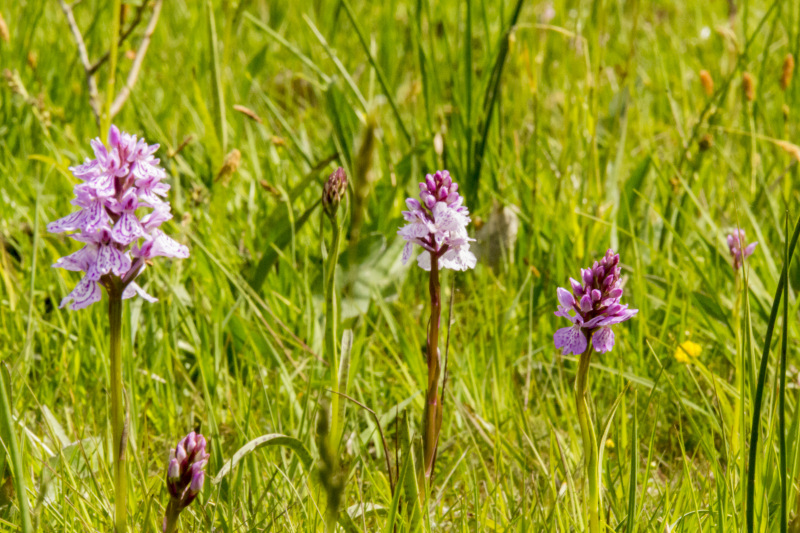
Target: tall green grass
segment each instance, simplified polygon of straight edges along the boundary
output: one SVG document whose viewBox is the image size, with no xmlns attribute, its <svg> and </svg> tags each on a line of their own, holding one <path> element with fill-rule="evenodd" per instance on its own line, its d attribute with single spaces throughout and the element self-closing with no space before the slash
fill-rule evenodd
<svg viewBox="0 0 800 533">
<path fill-rule="evenodd" d="M 159 531 L 167 497 L 163 481 L 169 447 L 191 429 L 199 429 L 211 442 L 210 484 L 181 520 L 184 531 L 321 531 L 324 525 L 323 494 L 315 474 L 317 414 L 332 377 L 323 360 L 324 301 L 319 200 L 323 179 L 339 164 L 366 190 L 357 242 L 350 233 L 354 192 L 351 188 L 338 275 L 342 328 L 353 331 L 348 395 L 375 413 L 348 401 L 342 449 L 348 480 L 339 525 L 349 531 L 584 531 L 582 448 L 571 389 L 578 361 L 553 349 L 555 290 L 611 246 L 621 254 L 628 302 L 641 313 L 616 330 L 616 348 L 592 363 L 592 412 L 598 428 L 608 428 L 602 455 L 604 509 L 615 532 L 744 531 L 751 512 L 753 531 L 768 532 L 798 529 L 799 434 L 797 329 L 799 266 L 785 259 L 785 216 L 798 217 L 798 165 L 790 150 L 798 140 L 800 79 L 780 90 L 781 65 L 787 53 L 800 53 L 800 8 L 791 2 L 743 0 L 730 20 L 727 2 L 427 1 L 352 2 L 166 1 L 137 82 L 115 123 L 163 146 L 158 153 L 169 174 L 175 217 L 169 230 L 192 249 L 190 260 L 153 264 L 142 283 L 159 303 L 125 303 L 123 371 L 130 413 L 129 523 L 134 531 Z M 105 304 L 76 313 L 56 308 L 78 276 L 49 267 L 76 244 L 45 232 L 45 223 L 67 214 L 74 180 L 66 168 L 89 156 L 88 140 L 100 133 L 88 103 L 84 72 L 58 2 L 0 0 L 11 40 L 0 42 L 0 69 L 8 69 L 0 96 L 0 359 L 9 368 L 11 434 L 4 429 L 0 451 L 0 530 L 25 531 L 23 487 L 40 531 L 109 531 L 114 516 Z M 463 187 L 474 218 L 489 227 L 496 204 L 513 212 L 519 221 L 518 237 L 494 270 L 483 260 L 473 272 L 442 278 L 443 317 L 451 316 L 445 406 L 434 490 L 421 512 L 413 478 L 423 405 L 426 273 L 400 265 L 400 210 L 426 172 L 447 167 Z M 139 2 L 122 2 L 123 19 L 115 22 L 113 2 L 83 0 L 74 10 L 92 60 L 110 50 L 114 25 L 127 28 Z M 146 18 L 97 74 L 100 91 L 122 87 L 146 22 Z M 760 243 L 737 284 L 725 242 L 726 232 L 739 226 Z M 241 150 L 242 164 L 231 178 L 216 180 L 227 152 Z M 675 361 L 675 349 L 689 339 L 703 348 L 690 365 Z M 745 70 L 757 82 L 752 103 L 741 92 Z M 717 87 L 706 97 L 697 73 L 708 69 Z M 787 335 L 783 350 L 768 331 Z"/>
</svg>

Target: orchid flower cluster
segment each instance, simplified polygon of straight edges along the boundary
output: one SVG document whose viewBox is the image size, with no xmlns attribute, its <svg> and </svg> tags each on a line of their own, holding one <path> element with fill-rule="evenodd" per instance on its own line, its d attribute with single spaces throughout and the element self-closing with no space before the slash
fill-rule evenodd
<svg viewBox="0 0 800 533">
<path fill-rule="evenodd" d="M 439 398 L 438 387 L 441 374 L 440 351 L 438 347 L 441 315 L 441 296 L 439 273 L 441 268 L 463 271 L 476 267 L 476 258 L 469 248 L 472 240 L 466 231 L 470 220 L 468 208 L 463 205 L 463 198 L 458 192 L 458 184 L 453 181 L 448 171 L 443 170 L 426 176 L 425 181 L 420 184 L 420 200 L 410 198 L 405 201 L 410 210 L 402 212 L 407 224 L 399 229 L 398 233 L 406 242 L 403 252 L 403 264 L 409 261 L 414 243 L 424 249 L 417 259 L 418 266 L 429 272 L 429 285 L 431 309 L 426 350 L 426 361 L 428 369 L 425 409 L 423 416 L 423 461 L 422 470 L 427 481 L 432 481 L 439 440 L 439 436 L 443 415 L 443 398 Z"/>
<path fill-rule="evenodd" d="M 623 289 L 620 277 L 619 255 L 609 249 L 600 261 L 595 261 L 591 268 L 581 270 L 582 283 L 570 278 L 572 291 L 562 288 L 557 289 L 559 305 L 555 315 L 569 319 L 574 325 L 557 330 L 554 336 L 555 347 L 563 350 L 564 355 L 574 354 L 579 356 L 575 385 L 576 414 L 580 425 L 584 450 L 584 464 L 588 487 L 588 497 L 583 503 L 589 522 L 589 532 L 602 533 L 601 518 L 603 514 L 601 493 L 602 465 L 599 459 L 598 441 L 588 406 L 589 374 L 592 350 L 588 349 L 590 341 L 597 352 L 608 352 L 613 348 L 615 341 L 614 334 L 610 326 L 626 321 L 636 315 L 638 311 L 620 303 Z"/>
<path fill-rule="evenodd" d="M 745 231 L 741 229 L 737 229 L 727 236 L 727 242 L 730 253 L 733 259 L 733 266 L 737 271 L 741 266 L 746 258 L 753 254 L 758 242 L 754 242 L 747 245 Z"/>
<path fill-rule="evenodd" d="M 170 238 L 159 229 L 162 223 L 172 218 L 169 202 L 164 199 L 170 187 L 161 181 L 166 175 L 154 154 L 160 145 L 151 145 L 131 134 L 121 133 L 115 125 L 110 127 L 107 147 L 97 138 L 90 142 L 96 158 L 70 169 L 74 176 L 83 181 L 74 187 L 75 198 L 71 202 L 81 209 L 46 226 L 50 233 L 72 232 L 69 236 L 86 245 L 78 251 L 57 261 L 53 266 L 72 271 L 83 271 L 85 275 L 70 294 L 59 304 L 62 308 L 72 301 L 70 308 L 76 311 L 101 300 L 101 284 L 108 290 L 113 286 L 122 290 L 122 299 L 138 295 L 150 302 L 157 301 L 133 281 L 144 269 L 147 261 L 157 256 L 185 258 L 189 255 L 188 249 Z M 151 209 L 145 214 L 136 214 L 142 208 Z"/>
<path fill-rule="evenodd" d="M 621 304 L 620 299 L 623 293 L 622 283 L 620 277 L 619 256 L 609 249 L 600 262 L 595 261 L 592 267 L 581 271 L 583 284 L 570 278 L 572 291 L 562 288 L 557 289 L 559 305 L 555 315 L 569 319 L 574 325 L 557 330 L 554 336 L 555 347 L 563 350 L 564 355 L 584 353 L 591 339 L 595 352 L 610 352 L 615 342 L 614 334 L 610 326 L 629 320 L 639 311 L 635 309 L 629 309 L 627 304 Z"/>
<path fill-rule="evenodd" d="M 403 264 L 407 264 L 411 256 L 413 244 L 421 246 L 424 250 L 417 258 L 418 265 L 426 271 L 430 271 L 432 254 L 439 258 L 439 267 L 460 271 L 464 271 L 475 267 L 476 259 L 470 248 L 469 242 L 474 240 L 468 236 L 466 228 L 470 221 L 469 210 L 463 204 L 463 198 L 458 192 L 458 184 L 453 181 L 447 169 L 426 175 L 425 181 L 419 184 L 421 202 L 412 198 L 406 200 L 408 211 L 403 212 L 404 219 L 409 223 L 398 230 L 398 234 L 407 241 L 403 251 Z"/>
<path fill-rule="evenodd" d="M 166 477 L 166 483 L 170 498 L 162 528 L 163 532 L 171 532 L 175 526 L 180 512 L 190 505 L 201 491 L 204 484 L 205 474 L 204 470 L 210 455 L 206 451 L 206 441 L 203 435 L 191 432 L 179 442 L 175 449 L 170 451 L 170 457 Z"/>
</svg>

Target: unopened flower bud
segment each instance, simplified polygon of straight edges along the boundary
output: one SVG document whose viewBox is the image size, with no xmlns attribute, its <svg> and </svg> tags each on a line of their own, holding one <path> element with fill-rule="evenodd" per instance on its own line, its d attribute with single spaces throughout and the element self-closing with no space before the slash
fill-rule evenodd
<svg viewBox="0 0 800 533">
<path fill-rule="evenodd" d="M 180 466 L 178 460 L 174 458 L 169 462 L 167 477 L 169 482 L 177 482 L 180 478 Z"/>
<path fill-rule="evenodd" d="M 111 125 L 108 136 L 108 141 L 110 146 L 115 147 L 120 144 L 121 136 L 120 131 L 115 125 Z"/>
<path fill-rule="evenodd" d="M 191 494 L 198 494 L 202 490 L 204 483 L 204 479 L 205 475 L 204 471 L 200 470 L 193 475 L 191 483 L 189 490 Z"/>
<path fill-rule="evenodd" d="M 170 496 L 170 502 L 167 507 L 163 527 L 163 531 L 172 531 L 182 510 L 189 506 L 196 498 L 203 488 L 205 474 L 204 469 L 208 462 L 209 454 L 205 452 L 206 441 L 203 436 L 192 432 L 179 442 L 174 451 L 170 452 L 170 460 L 168 465 L 166 485 Z"/>
<path fill-rule="evenodd" d="M 182 444 L 178 444 L 177 448 L 176 449 L 176 458 L 178 462 L 182 464 L 186 458 L 187 456 L 186 450 Z"/>
<path fill-rule="evenodd" d="M 343 168 L 341 166 L 329 176 L 324 186 L 322 198 L 322 203 L 324 211 L 329 218 L 335 218 L 340 203 L 347 189 L 347 176 Z"/>
<path fill-rule="evenodd" d="M 196 446 L 196 434 L 192 431 L 185 439 L 184 444 L 186 451 L 187 455 L 191 455 L 194 451 Z"/>
</svg>

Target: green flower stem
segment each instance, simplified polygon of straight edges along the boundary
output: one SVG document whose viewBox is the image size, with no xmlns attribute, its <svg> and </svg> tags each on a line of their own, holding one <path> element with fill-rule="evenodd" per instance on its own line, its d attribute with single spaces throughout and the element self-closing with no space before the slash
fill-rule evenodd
<svg viewBox="0 0 800 533">
<path fill-rule="evenodd" d="M 178 520 L 180 513 L 179 505 L 175 500 L 171 498 L 166 510 L 163 528 L 163 533 L 174 533 L 177 529 Z"/>
<path fill-rule="evenodd" d="M 332 221 L 332 238 L 331 247 L 328 252 L 325 274 L 326 319 L 325 328 L 325 350 L 326 356 L 331 366 L 331 388 L 334 393 L 331 398 L 331 413 L 330 440 L 332 453 L 338 449 L 338 442 L 340 438 L 341 424 L 339 417 L 339 405 L 341 400 L 338 394 L 339 390 L 338 376 L 339 370 L 339 360 L 337 346 L 338 307 L 335 283 L 335 273 L 339 254 L 341 230 L 335 217 Z"/>
<path fill-rule="evenodd" d="M 440 361 L 438 345 L 441 313 L 441 301 L 439 275 L 438 257 L 431 253 L 431 266 L 429 282 L 429 287 L 431 302 L 431 314 L 427 340 L 427 356 L 428 376 L 426 400 L 424 415 L 423 440 L 424 456 L 424 469 L 425 477 L 429 482 L 432 476 L 442 418 L 442 407 L 438 397 L 438 386 L 440 374 Z"/>
<path fill-rule="evenodd" d="M 577 413 L 583 440 L 585 467 L 589 488 L 588 507 L 587 512 L 589 519 L 589 532 L 594 533 L 601 533 L 600 524 L 601 507 L 600 490 L 600 473 L 598 461 L 598 445 L 595 430 L 588 410 L 587 394 L 589 382 L 588 374 L 592 353 L 592 345 L 590 340 L 585 351 L 580 357 L 578 371 L 575 384 L 575 394 Z"/>
<path fill-rule="evenodd" d="M 343 424 L 340 419 L 342 414 L 340 411 L 343 406 L 339 393 L 339 367 L 340 363 L 337 347 L 338 306 L 335 283 L 335 274 L 338 261 L 341 233 L 338 217 L 334 214 L 330 219 L 332 228 L 332 238 L 325 269 L 325 289 L 326 309 L 325 336 L 325 355 L 330 364 L 331 370 L 331 403 L 330 430 L 328 436 L 328 448 L 329 458 L 332 463 L 332 474 L 338 470 L 338 450 Z M 335 530 L 338 519 L 338 510 L 329 502 L 326 517 L 326 531 L 330 533 Z"/>
<path fill-rule="evenodd" d="M 116 533 L 125 533 L 127 529 L 127 487 L 126 448 L 127 438 L 125 428 L 125 415 L 123 397 L 121 342 L 122 338 L 122 289 L 117 286 L 113 286 L 108 289 L 109 303 L 111 378 L 111 408 L 114 468 L 115 491 L 115 515 L 114 520 Z"/>
</svg>

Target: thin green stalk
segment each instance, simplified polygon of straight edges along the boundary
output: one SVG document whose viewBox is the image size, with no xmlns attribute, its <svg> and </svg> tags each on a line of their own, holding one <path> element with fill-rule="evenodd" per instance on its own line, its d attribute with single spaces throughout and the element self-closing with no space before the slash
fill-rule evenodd
<svg viewBox="0 0 800 533">
<path fill-rule="evenodd" d="M 589 487 L 588 503 L 585 510 L 589 520 L 589 532 L 594 533 L 601 533 L 600 525 L 601 505 L 599 490 L 600 486 L 598 456 L 598 447 L 596 433 L 589 412 L 587 398 L 589 380 L 588 375 L 592 353 L 592 345 L 590 340 L 584 353 L 580 356 L 578 371 L 575 384 L 575 394 L 577 413 L 583 440 L 585 468 Z"/>
<path fill-rule="evenodd" d="M 123 401 L 122 362 L 121 352 L 122 328 L 122 308 L 121 289 L 114 287 L 108 289 L 109 303 L 110 345 L 111 373 L 111 405 L 115 492 L 115 515 L 114 520 L 116 533 L 125 533 L 127 525 L 127 488 L 126 449 L 127 438 L 125 427 L 125 415 Z"/>
<path fill-rule="evenodd" d="M 427 340 L 427 356 L 428 376 L 426 400 L 424 415 L 423 440 L 424 460 L 423 466 L 426 480 L 430 480 L 433 475 L 433 469 L 442 417 L 442 410 L 438 395 L 438 385 L 440 374 L 440 361 L 438 343 L 441 313 L 441 301 L 438 258 L 436 254 L 431 254 L 431 265 L 429 283 L 429 287 L 431 302 L 431 314 Z"/>
<path fill-rule="evenodd" d="M 784 283 L 783 301 L 783 318 L 782 341 L 780 361 L 779 415 L 779 426 L 780 484 L 781 496 L 780 519 L 780 533 L 787 533 L 787 478 L 785 405 L 786 387 L 786 361 L 789 323 L 788 322 L 788 308 L 789 304 L 788 283 Z M 788 241 L 789 231 L 788 221 L 789 219 L 787 210 L 785 222 L 785 229 L 784 264 L 788 265 L 789 261 Z"/>
<path fill-rule="evenodd" d="M 17 495 L 20 514 L 22 533 L 34 533 L 31 520 L 26 488 L 24 480 L 23 458 L 18 445 L 16 435 L 14 431 L 13 422 L 9 400 L 9 392 L 6 387 L 4 372 L 0 372 L 0 433 L 5 439 L 13 474 L 14 489 Z"/>
<path fill-rule="evenodd" d="M 320 451 L 329 468 L 328 474 L 332 476 L 327 485 L 328 495 L 328 501 L 325 517 L 325 532 L 330 533 L 335 531 L 339 516 L 338 510 L 340 497 L 337 493 L 342 487 L 336 488 L 332 480 L 336 478 L 339 468 L 339 457 L 338 452 L 343 424 L 342 420 L 343 410 L 340 405 L 344 401 L 340 396 L 339 369 L 340 365 L 339 354 L 337 349 L 338 305 L 336 292 L 335 275 L 338 262 L 341 234 L 341 229 L 337 214 L 337 209 L 326 208 L 325 213 L 331 223 L 332 233 L 331 244 L 326 261 L 324 273 L 326 312 L 325 333 L 325 355 L 330 365 L 331 373 L 331 383 L 330 424 L 327 440 Z"/>
<path fill-rule="evenodd" d="M 334 393 L 331 398 L 331 419 L 330 438 L 331 450 L 334 454 L 339 445 L 341 422 L 338 418 L 338 405 L 341 400 L 338 394 L 339 390 L 338 376 L 339 372 L 339 360 L 337 346 L 338 307 L 335 283 L 335 272 L 338 260 L 341 232 L 338 221 L 334 218 L 332 222 L 332 238 L 325 269 L 325 290 L 326 312 L 325 335 L 325 355 L 331 366 L 331 388 Z"/>
<path fill-rule="evenodd" d="M 738 440 L 737 453 L 736 453 L 740 477 L 739 479 L 740 487 L 746 477 L 746 465 L 745 461 L 746 439 L 746 424 L 745 407 L 747 395 L 746 394 L 746 373 L 747 365 L 746 358 L 747 356 L 744 344 L 743 325 L 740 316 L 740 311 L 742 306 L 743 294 L 743 289 L 742 280 L 737 271 L 735 275 L 736 277 L 736 285 L 737 299 L 735 311 L 735 324 L 737 335 L 737 347 L 738 373 L 737 382 L 739 390 L 739 398 L 737 403 L 738 423 L 739 426 L 737 434 Z"/>
</svg>

